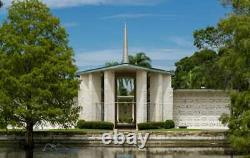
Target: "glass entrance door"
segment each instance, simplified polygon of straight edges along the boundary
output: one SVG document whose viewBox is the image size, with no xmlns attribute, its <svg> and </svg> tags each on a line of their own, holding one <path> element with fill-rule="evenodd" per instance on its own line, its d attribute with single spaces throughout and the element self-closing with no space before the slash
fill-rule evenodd
<svg viewBox="0 0 250 158">
<path fill-rule="evenodd" d="M 116 121 L 117 125 L 124 125 L 135 124 L 135 108 L 136 104 L 135 91 L 135 77 L 120 76 L 116 78 Z"/>
</svg>

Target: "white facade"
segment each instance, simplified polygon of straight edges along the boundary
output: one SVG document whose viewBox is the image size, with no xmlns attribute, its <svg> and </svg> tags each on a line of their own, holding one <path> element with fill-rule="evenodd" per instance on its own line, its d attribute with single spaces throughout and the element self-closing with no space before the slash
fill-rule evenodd
<svg viewBox="0 0 250 158">
<path fill-rule="evenodd" d="M 171 86 L 171 74 L 164 70 L 137 66 L 129 64 L 128 51 L 127 26 L 124 27 L 124 40 L 123 63 L 118 65 L 79 72 L 78 75 L 81 80 L 78 97 L 78 103 L 81 108 L 80 119 L 88 121 L 106 121 L 114 123 L 116 127 L 123 126 L 128 124 L 136 126 L 139 123 L 151 121 L 157 121 L 174 120 L 177 126 L 186 126 L 189 128 L 210 129 L 212 128 L 217 129 L 226 128 L 219 121 L 219 117 L 224 113 L 230 113 L 229 106 L 230 102 L 229 97 L 224 91 L 206 90 L 180 90 L 174 91 Z M 120 84 L 124 84 L 124 82 L 129 83 L 130 87 L 121 87 Z M 117 80 L 117 77 L 125 77 L 122 81 Z M 130 79 L 126 80 L 128 76 Z"/>
<path fill-rule="evenodd" d="M 150 76 L 150 87 L 151 85 L 150 92 L 150 101 L 151 105 L 152 105 L 150 110 L 151 114 L 150 117 L 150 121 L 160 121 L 170 119 L 170 120 L 173 119 L 173 90 L 171 86 L 171 77 L 170 75 L 166 75 L 159 73 L 152 73 Z"/>
<path fill-rule="evenodd" d="M 115 75 L 113 71 L 105 71 L 104 74 L 104 121 L 112 122 L 115 123 L 115 106 Z"/>
<path fill-rule="evenodd" d="M 89 73 L 91 74 L 82 75 L 80 78 L 81 81 L 80 86 L 78 98 L 78 103 L 81 108 L 80 119 L 83 119 L 87 121 L 96 120 L 101 120 L 100 115 L 97 114 L 100 113 L 100 109 L 97 107 L 97 103 L 100 103 L 101 101 L 101 74 L 99 73 Z"/>
<path fill-rule="evenodd" d="M 127 65 L 121 65 L 109 70 L 103 70 L 96 72 L 86 73 L 79 76 L 81 81 L 78 98 L 78 102 L 81 109 L 80 119 L 88 121 L 107 121 L 116 124 L 120 123 L 117 117 L 118 114 L 117 109 L 119 102 L 116 101 L 116 74 L 123 72 L 132 72 L 135 74 L 136 86 L 135 93 L 136 98 L 135 109 L 132 110 L 135 111 L 135 124 L 151 121 L 152 122 L 170 120 L 174 120 L 177 126 L 187 126 L 188 128 L 203 129 L 223 129 L 227 128 L 220 123 L 219 118 L 223 113 L 230 114 L 230 98 L 226 92 L 219 90 L 173 90 L 171 86 L 171 75 L 166 73 L 157 72 L 153 72 L 148 69 L 148 70 L 126 64 Z M 147 87 L 149 83 L 150 88 Z"/>
<path fill-rule="evenodd" d="M 117 100 L 116 77 L 119 73 L 119 76 L 124 75 L 126 77 L 127 74 L 134 76 L 135 84 L 134 95 L 135 99 L 135 103 L 133 103 L 132 112 L 134 124 L 141 123 L 149 121 L 163 121 L 167 119 L 173 119 L 173 90 L 171 87 L 171 74 L 165 71 L 156 69 L 150 69 L 132 65 L 128 64 L 122 64 L 116 66 L 100 69 L 89 72 L 85 72 L 80 74 L 80 86 L 78 100 L 79 105 L 81 108 L 80 120 L 81 119 L 88 121 L 106 121 L 115 123 L 119 122 L 119 103 Z M 150 85 L 150 88 L 147 87 Z"/>
<path fill-rule="evenodd" d="M 136 107 L 137 107 L 136 112 L 137 123 L 140 123 L 147 122 L 147 72 L 145 71 L 137 71 L 136 74 Z"/>
</svg>

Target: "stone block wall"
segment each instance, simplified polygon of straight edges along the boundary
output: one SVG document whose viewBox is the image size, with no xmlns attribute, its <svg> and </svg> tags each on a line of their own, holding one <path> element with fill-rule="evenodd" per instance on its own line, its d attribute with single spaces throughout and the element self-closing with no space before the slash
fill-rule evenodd
<svg viewBox="0 0 250 158">
<path fill-rule="evenodd" d="M 220 90 L 212 90 L 202 89 L 200 90 L 174 90 L 173 105 L 173 112 L 174 120 L 177 126 L 187 126 L 188 128 L 199 129 L 226 129 L 227 127 L 221 124 L 219 120 L 220 116 L 224 113 L 230 114 L 230 98 L 228 94 L 224 91 Z"/>
</svg>

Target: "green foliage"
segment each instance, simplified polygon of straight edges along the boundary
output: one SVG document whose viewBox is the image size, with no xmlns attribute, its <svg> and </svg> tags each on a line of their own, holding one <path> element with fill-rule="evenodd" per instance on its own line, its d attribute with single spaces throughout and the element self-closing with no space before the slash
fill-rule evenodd
<svg viewBox="0 0 250 158">
<path fill-rule="evenodd" d="M 198 48 L 200 49 L 205 48 L 207 49 L 212 48 L 216 48 L 220 47 L 222 43 L 223 43 L 227 40 L 228 36 L 226 36 L 223 32 L 218 29 L 214 27 L 209 26 L 207 28 L 194 31 L 193 35 L 194 37 L 194 45 Z"/>
<path fill-rule="evenodd" d="M 246 91 L 238 92 L 233 92 L 231 95 L 231 115 L 227 115 L 225 114 L 221 116 L 221 119 L 222 123 L 227 124 L 230 128 L 229 132 L 230 136 L 230 141 L 233 147 L 238 151 L 245 152 L 249 152 L 250 146 L 250 96 L 250 90 Z"/>
<path fill-rule="evenodd" d="M 205 84 L 210 85 L 211 82 L 211 88 L 218 88 L 227 89 L 232 91 L 231 98 L 231 115 L 222 114 L 220 120 L 230 128 L 229 133 L 230 142 L 235 149 L 248 153 L 250 152 L 250 86 L 250 13 L 250 0 L 221 0 L 224 5 L 231 5 L 233 9 L 232 13 L 218 22 L 217 26 L 213 27 L 208 27 L 205 29 L 198 30 L 194 32 L 195 44 L 199 49 L 214 48 L 218 55 L 213 62 L 212 62 L 202 70 L 210 72 L 210 83 L 209 80 L 205 80 Z M 180 68 L 182 65 L 188 70 L 192 69 L 192 72 L 194 72 L 193 67 L 188 65 L 188 62 L 192 62 L 191 58 L 181 60 L 177 65 L 175 84 L 177 88 L 182 87 L 187 88 L 186 84 L 180 84 L 183 78 L 190 83 L 193 83 L 187 79 L 190 79 L 190 74 L 184 71 Z M 200 74 L 200 71 L 193 73 L 192 76 Z M 199 77 L 208 75 L 209 73 L 204 73 Z M 204 64 L 198 64 L 200 68 Z M 195 87 L 195 84 L 191 84 L 191 87 Z"/>
<path fill-rule="evenodd" d="M 112 130 L 114 128 L 114 124 L 110 122 L 96 121 L 87 121 L 79 120 L 77 124 L 77 128 L 82 129 L 101 129 Z"/>
<path fill-rule="evenodd" d="M 224 6 L 229 5 L 233 7 L 234 13 L 239 14 L 237 15 L 244 14 L 249 14 L 250 12 L 250 7 L 249 9 L 250 3 L 250 1 L 248 0 L 220 0 L 221 2 Z"/>
<path fill-rule="evenodd" d="M 166 129 L 170 129 L 175 128 L 175 124 L 173 120 L 166 120 L 165 123 L 164 128 Z"/>
<path fill-rule="evenodd" d="M 29 139 L 31 141 L 33 126 L 47 122 L 65 127 L 69 127 L 73 125 L 78 117 L 78 107 L 74 106 L 75 103 L 74 98 L 77 96 L 78 82 L 75 75 L 77 69 L 73 61 L 73 51 L 68 45 L 68 36 L 64 28 L 60 24 L 60 20 L 52 15 L 49 9 L 44 4 L 37 0 L 29 0 L 19 1 L 13 1 L 8 11 L 8 17 L 3 23 L 0 28 L 0 104 L 0 119 L 5 121 L 6 124 L 15 124 L 27 128 Z"/>
<path fill-rule="evenodd" d="M 133 56 L 134 55 L 129 55 L 129 63 L 135 65 L 144 67 L 149 68 L 153 67 L 151 65 L 151 60 L 144 52 L 140 52 L 138 53 Z"/>
<path fill-rule="evenodd" d="M 165 122 L 147 122 L 143 123 L 138 123 L 138 129 L 141 130 L 156 129 L 163 129 L 165 125 Z"/>
<path fill-rule="evenodd" d="M 136 55 L 129 55 L 129 64 L 140 66 L 148 68 L 149 68 L 153 67 L 151 65 L 151 59 L 143 52 L 139 52 L 139 53 L 134 54 Z M 120 63 L 116 61 L 112 61 L 110 62 L 106 62 L 105 65 L 106 66 L 108 67 L 111 66 L 119 65 Z"/>
<path fill-rule="evenodd" d="M 38 131 L 34 131 L 34 135 L 37 136 L 41 137 L 46 136 L 65 135 L 64 136 L 82 135 L 88 134 L 87 133 L 87 132 L 83 130 L 69 129 L 59 129 L 57 130 L 46 130 Z M 9 131 L 4 130 L 0 130 L 0 136 L 7 135 L 24 136 L 25 136 L 26 131 L 24 130 L 7 130 Z"/>
<path fill-rule="evenodd" d="M 223 77 L 221 74 L 220 70 L 217 65 L 213 64 L 218 60 L 218 56 L 215 51 L 205 49 L 199 52 L 195 52 L 192 56 L 183 58 L 175 64 L 176 68 L 175 75 L 173 79 L 173 87 L 176 88 L 196 89 L 200 89 L 202 87 L 218 89 L 224 87 L 224 82 L 222 82 L 221 78 Z"/>
<path fill-rule="evenodd" d="M 77 123 L 76 127 L 81 127 L 83 123 L 84 125 L 85 121 L 86 120 L 78 120 Z"/>
<path fill-rule="evenodd" d="M 120 64 L 120 63 L 116 61 L 112 61 L 110 62 L 106 62 L 105 65 L 107 67 L 118 65 Z"/>
</svg>

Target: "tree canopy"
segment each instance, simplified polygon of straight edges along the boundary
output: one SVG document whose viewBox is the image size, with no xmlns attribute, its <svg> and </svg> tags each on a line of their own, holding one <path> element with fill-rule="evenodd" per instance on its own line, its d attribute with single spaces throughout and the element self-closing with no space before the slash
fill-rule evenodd
<svg viewBox="0 0 250 158">
<path fill-rule="evenodd" d="M 77 69 L 73 61 L 73 51 L 68 45 L 68 36 L 64 28 L 60 24 L 60 20 L 52 15 L 46 5 L 37 0 L 13 1 L 8 11 L 8 16 L 0 28 L 0 114 L 2 122 L 6 125 L 10 124 L 16 126 L 25 127 L 27 133 L 26 142 L 30 147 L 32 144 L 32 139 L 33 127 L 37 125 L 41 125 L 46 122 L 55 125 L 60 125 L 64 127 L 68 127 L 72 126 L 78 117 L 78 108 L 75 104 L 74 98 L 77 96 L 78 82 L 75 75 Z"/>
<path fill-rule="evenodd" d="M 140 53 L 136 53 L 133 57 L 133 55 L 129 55 L 129 63 L 135 65 L 149 68 L 153 67 L 151 65 L 151 59 L 143 52 L 138 52 Z"/>
<path fill-rule="evenodd" d="M 207 85 L 204 87 L 218 89 L 216 88 L 226 89 L 231 91 L 231 115 L 223 115 L 221 118 L 222 122 L 229 125 L 230 141 L 234 148 L 242 151 L 249 152 L 250 146 L 250 30 L 250 0 L 221 0 L 222 4 L 232 6 L 232 13 L 227 15 L 224 19 L 220 20 L 216 26 L 210 26 L 204 29 L 194 31 L 194 45 L 200 50 L 200 54 L 207 56 L 205 52 L 211 49 L 215 52 L 213 60 L 208 60 L 208 66 L 207 61 L 197 60 L 201 62 L 195 62 L 196 54 L 190 57 L 185 58 L 176 63 L 177 67 L 174 82 L 175 88 L 198 88 L 201 84 L 200 84 L 196 85 L 197 81 L 204 81 L 202 85 Z M 199 76 L 197 79 L 193 76 Z"/>
<path fill-rule="evenodd" d="M 191 89 L 196 88 L 194 89 L 207 88 L 211 88 L 218 89 L 223 88 L 223 84 L 222 86 L 219 79 L 220 75 L 219 71 L 214 64 L 214 63 L 218 58 L 218 56 L 215 51 L 206 49 L 205 49 L 198 52 L 195 52 L 192 56 L 183 58 L 175 64 L 176 68 L 175 75 L 173 79 L 173 87 L 176 88 L 187 89 Z"/>
<path fill-rule="evenodd" d="M 151 61 L 150 57 L 149 57 L 143 52 L 139 52 L 139 53 L 134 54 L 136 55 L 129 55 L 129 64 L 140 66 L 148 68 L 149 68 L 153 67 L 151 65 Z M 112 66 L 119 65 L 120 63 L 116 61 L 110 61 L 112 62 L 107 62 L 106 61 L 105 66 Z"/>
<path fill-rule="evenodd" d="M 119 62 L 115 61 L 109 61 L 111 62 L 106 62 L 105 65 L 107 67 L 112 66 L 119 65 Z"/>
</svg>

